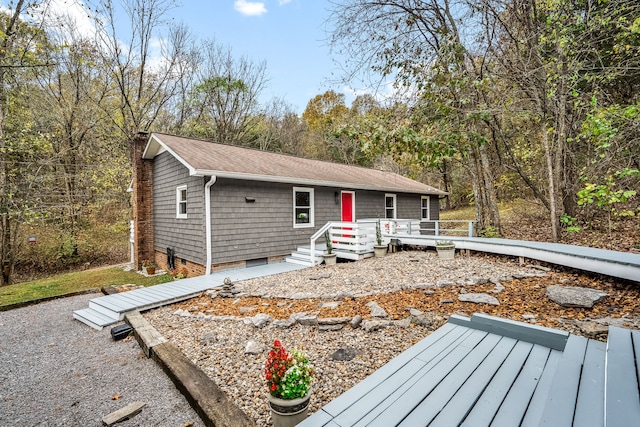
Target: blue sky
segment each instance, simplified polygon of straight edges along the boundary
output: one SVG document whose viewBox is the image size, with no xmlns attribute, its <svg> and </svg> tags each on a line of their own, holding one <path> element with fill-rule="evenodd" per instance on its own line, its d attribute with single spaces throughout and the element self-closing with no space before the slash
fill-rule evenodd
<svg viewBox="0 0 640 427">
<path fill-rule="evenodd" d="M 264 103 L 275 97 L 285 99 L 299 114 L 303 112 L 308 102 L 315 96 L 331 89 L 346 95 L 347 105 L 356 97 L 352 90 L 343 84 L 335 83 L 342 73 L 330 54 L 325 30 L 330 4 L 328 0 L 178 0 L 178 6 L 169 12 L 169 17 L 179 22 L 187 23 L 195 36 L 201 40 L 214 38 L 218 43 L 231 46 L 233 53 L 236 57 L 244 55 L 254 62 L 265 61 L 269 81 L 261 97 Z M 50 0 L 49 12 L 52 16 L 69 15 L 81 31 L 90 34 L 94 25 L 81 4 L 96 0 Z M 5 9 L 10 2 L 6 0 L 0 0 L 0 9 Z M 113 0 L 117 5 L 120 0 Z"/>
<path fill-rule="evenodd" d="M 308 101 L 316 95 L 324 92 L 330 88 L 340 92 L 346 92 L 344 87 L 330 83 L 340 74 L 339 70 L 332 60 L 324 29 L 326 20 L 329 15 L 329 2 L 322 0 L 267 0 L 259 1 L 237 0 L 210 0 L 206 1 L 194 0 L 183 0 L 183 5 L 172 11 L 171 15 L 177 20 L 188 23 L 193 32 L 201 38 L 215 38 L 218 43 L 231 45 L 235 56 L 245 55 L 254 62 L 266 61 L 269 83 L 263 94 L 263 99 L 269 99 L 275 96 L 282 97 L 300 113 L 304 110 Z"/>
</svg>

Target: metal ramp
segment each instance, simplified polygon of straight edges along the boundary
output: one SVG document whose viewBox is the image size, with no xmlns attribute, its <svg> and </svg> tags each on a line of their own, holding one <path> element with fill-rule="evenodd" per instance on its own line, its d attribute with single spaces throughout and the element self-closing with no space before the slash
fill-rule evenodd
<svg viewBox="0 0 640 427">
<path fill-rule="evenodd" d="M 74 311 L 72 317 L 98 330 L 124 319 L 125 312 L 134 311 L 144 311 L 191 298 L 206 290 L 222 286 L 225 278 L 229 277 L 233 281 L 245 280 L 298 270 L 306 267 L 300 265 L 282 262 L 246 268 L 222 270 L 214 272 L 209 275 L 183 279 L 136 290 L 96 298 L 89 300 L 89 308 Z"/>
<path fill-rule="evenodd" d="M 385 237 L 392 237 L 397 239 L 403 244 L 435 247 L 437 242 L 442 240 L 453 241 L 458 249 L 462 249 L 527 258 L 601 274 L 624 279 L 640 282 L 640 255 L 628 252 L 622 252 L 565 244 L 493 238 L 445 236 L 398 234 L 391 235 L 385 234 Z"/>
</svg>

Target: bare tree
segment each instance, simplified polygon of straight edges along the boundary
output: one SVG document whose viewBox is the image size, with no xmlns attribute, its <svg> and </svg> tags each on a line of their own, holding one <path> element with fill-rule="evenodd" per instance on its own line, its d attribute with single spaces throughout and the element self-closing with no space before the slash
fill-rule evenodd
<svg viewBox="0 0 640 427">
<path fill-rule="evenodd" d="M 111 0 L 101 0 L 97 6 L 96 18 L 98 45 L 102 54 L 103 66 L 111 72 L 110 81 L 105 82 L 110 88 L 113 81 L 114 91 L 118 97 L 118 103 L 107 110 L 113 120 L 127 140 L 131 140 L 140 130 L 148 130 L 156 121 L 169 101 L 178 89 L 178 66 L 183 64 L 183 54 L 189 45 L 182 29 L 173 30 L 165 20 L 168 13 L 175 6 L 172 0 L 122 0 L 123 12 L 130 21 L 125 25 L 118 21 L 117 5 Z M 164 28 L 169 30 L 166 39 L 160 34 Z M 159 50 L 154 50 L 155 42 L 159 42 Z"/>
<path fill-rule="evenodd" d="M 248 145 L 255 137 L 254 132 L 259 121 L 259 105 L 258 98 L 267 83 L 265 62 L 255 63 L 243 56 L 238 58 L 234 57 L 231 47 L 218 44 L 212 39 L 202 45 L 202 63 L 197 72 L 197 83 L 192 87 L 190 96 L 191 118 L 184 130 L 191 135 L 214 140 L 221 143 L 241 145 Z"/>
</svg>

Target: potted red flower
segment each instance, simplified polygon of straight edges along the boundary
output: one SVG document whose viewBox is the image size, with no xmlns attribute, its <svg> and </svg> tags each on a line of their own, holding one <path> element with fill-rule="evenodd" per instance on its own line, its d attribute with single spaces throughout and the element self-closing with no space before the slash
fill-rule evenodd
<svg viewBox="0 0 640 427">
<path fill-rule="evenodd" d="M 275 340 L 265 363 L 264 373 L 269 392 L 268 398 L 272 414 L 273 427 L 287 427 L 296 425 L 306 418 L 310 397 L 310 390 L 313 377 L 313 368 L 306 354 L 301 351 L 294 349 L 289 353 L 279 340 Z"/>
</svg>

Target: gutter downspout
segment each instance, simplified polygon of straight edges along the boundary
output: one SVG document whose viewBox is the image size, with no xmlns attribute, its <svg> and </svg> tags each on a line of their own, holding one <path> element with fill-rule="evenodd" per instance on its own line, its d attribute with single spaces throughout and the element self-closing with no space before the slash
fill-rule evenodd
<svg viewBox="0 0 640 427">
<path fill-rule="evenodd" d="M 217 177 L 213 174 L 205 185 L 204 187 L 205 195 L 205 238 L 206 254 L 205 275 L 209 275 L 211 272 L 212 252 L 211 219 L 211 195 L 210 188 L 216 183 Z"/>
</svg>

